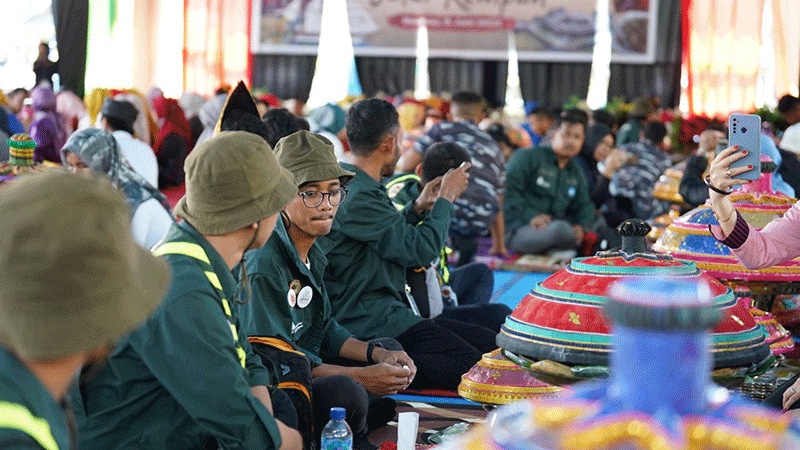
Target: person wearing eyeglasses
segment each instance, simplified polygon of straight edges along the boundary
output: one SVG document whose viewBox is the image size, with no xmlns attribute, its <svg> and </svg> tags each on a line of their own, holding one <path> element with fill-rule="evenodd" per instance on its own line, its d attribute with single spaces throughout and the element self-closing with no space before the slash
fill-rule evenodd
<svg viewBox="0 0 800 450">
<path fill-rule="evenodd" d="M 361 441 L 366 444 L 368 405 L 368 393 L 380 396 L 393 394 L 409 385 L 416 372 L 415 364 L 404 351 L 386 349 L 357 339 L 332 317 L 332 309 L 323 279 L 327 261 L 321 243 L 317 238 L 329 234 L 339 206 L 347 195 L 346 185 L 355 174 L 342 168 L 337 162 L 332 143 L 324 136 L 306 131 L 299 131 L 278 141 L 275 150 L 279 162 L 292 173 L 299 193 L 283 210 L 274 231 L 263 247 L 246 255 L 246 267 L 252 290 L 252 301 L 242 306 L 243 315 L 250 318 L 245 328 L 256 353 L 265 345 L 274 345 L 276 337 L 308 356 L 311 362 L 313 378 L 310 389 L 315 438 L 317 442 L 331 407 L 341 406 L 347 409 L 347 420 L 354 432 L 357 449 Z M 336 358 L 369 364 L 363 367 L 349 367 L 323 363 Z M 281 362 L 294 371 L 294 365 Z M 381 402 L 375 407 L 386 406 L 386 402 Z M 393 416 L 395 409 L 391 406 L 389 413 Z M 386 416 L 384 423 L 392 418 Z"/>
</svg>

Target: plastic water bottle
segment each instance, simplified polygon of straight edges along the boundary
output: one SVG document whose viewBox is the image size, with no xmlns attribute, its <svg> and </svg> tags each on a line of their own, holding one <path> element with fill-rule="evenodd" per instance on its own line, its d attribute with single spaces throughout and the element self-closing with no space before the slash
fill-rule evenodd
<svg viewBox="0 0 800 450">
<path fill-rule="evenodd" d="M 330 413 L 330 420 L 325 426 L 322 431 L 321 438 L 321 450 L 352 450 L 353 440 L 352 432 L 345 420 L 346 414 L 346 409 L 339 407 L 332 407 Z"/>
</svg>

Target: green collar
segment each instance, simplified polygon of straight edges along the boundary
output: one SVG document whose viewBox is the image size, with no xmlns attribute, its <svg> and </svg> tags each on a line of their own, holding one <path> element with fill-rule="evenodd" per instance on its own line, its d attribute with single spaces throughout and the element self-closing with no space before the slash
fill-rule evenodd
<svg viewBox="0 0 800 450">
<path fill-rule="evenodd" d="M 308 258 L 311 266 L 310 270 L 302 261 L 295 245 L 291 239 L 285 226 L 280 216 L 275 225 L 274 234 L 278 239 L 283 251 L 288 258 L 287 259 L 292 261 L 296 268 L 310 279 L 316 286 L 317 290 L 321 290 L 319 285 L 321 281 L 324 270 L 328 263 L 327 259 L 318 245 L 320 240 L 318 237 L 309 250 Z"/>
<path fill-rule="evenodd" d="M 385 187 L 378 181 L 377 181 L 364 171 L 358 167 L 348 163 L 339 163 L 344 169 L 357 173 L 353 179 L 353 180 L 361 183 L 367 187 L 385 190 Z M 347 184 L 352 186 L 352 181 Z"/>
<path fill-rule="evenodd" d="M 546 150 L 546 155 L 547 161 L 556 167 L 559 171 L 563 170 L 564 171 L 571 171 L 571 166 L 574 162 L 575 157 L 571 158 L 563 168 L 558 167 L 558 159 L 552 147 L 550 146 L 541 146 L 538 150 Z"/>
<path fill-rule="evenodd" d="M 214 272 L 218 277 L 223 288 L 225 295 L 231 298 L 235 292 L 237 284 L 232 272 L 228 267 L 221 255 L 217 251 L 198 231 L 184 220 L 176 225 L 183 231 L 183 233 L 193 241 L 202 247 L 208 257 Z"/>
<path fill-rule="evenodd" d="M 24 365 L 18 358 L 5 348 L 0 348 L 0 366 L 2 370 L 0 377 L 6 380 L 3 384 L 18 387 L 18 395 L 24 395 L 24 402 L 19 402 L 30 410 L 31 414 L 46 421 L 50 426 L 50 431 L 60 448 L 65 449 L 69 448 L 70 437 L 64 410 L 52 396 L 46 388 Z M 8 399 L 13 403 L 16 399 Z"/>
</svg>

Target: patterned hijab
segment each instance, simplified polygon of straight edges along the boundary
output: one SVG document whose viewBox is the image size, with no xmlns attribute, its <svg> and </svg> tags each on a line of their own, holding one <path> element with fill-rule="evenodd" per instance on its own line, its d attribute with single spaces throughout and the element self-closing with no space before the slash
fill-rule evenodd
<svg viewBox="0 0 800 450">
<path fill-rule="evenodd" d="M 134 171 L 121 153 L 118 145 L 112 134 L 98 128 L 88 128 L 76 132 L 71 135 L 61 150 L 62 163 L 66 166 L 67 153 L 74 153 L 93 173 L 107 176 L 118 189 L 124 193 L 132 215 L 140 205 L 151 198 L 156 199 L 171 215 L 171 210 L 167 199 L 159 190 L 148 183 L 141 175 Z"/>
</svg>

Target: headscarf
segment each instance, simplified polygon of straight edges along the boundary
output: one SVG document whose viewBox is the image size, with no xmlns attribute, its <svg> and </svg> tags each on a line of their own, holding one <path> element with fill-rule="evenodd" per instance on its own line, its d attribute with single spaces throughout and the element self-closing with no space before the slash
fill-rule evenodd
<svg viewBox="0 0 800 450">
<path fill-rule="evenodd" d="M 71 91 L 62 91 L 57 95 L 56 102 L 56 111 L 63 116 L 68 126 L 68 132 L 71 133 L 78 129 L 78 125 L 83 118 L 87 116 L 87 110 L 83 102 L 76 94 Z"/>
<path fill-rule="evenodd" d="M 160 153 L 163 142 L 168 135 L 173 134 L 185 139 L 187 151 L 192 148 L 192 138 L 191 127 L 184 114 L 177 100 L 170 98 L 158 97 L 153 100 L 153 107 L 159 119 L 164 119 L 154 145 L 154 149 L 156 154 Z"/>
<path fill-rule="evenodd" d="M 31 100 L 32 106 L 35 111 L 55 111 L 56 105 L 56 98 L 55 94 L 51 88 L 44 86 L 35 87 L 31 92 Z"/>
<path fill-rule="evenodd" d="M 400 125 L 403 131 L 407 133 L 421 126 L 424 122 L 427 109 L 426 106 L 420 103 L 408 101 L 397 107 Z"/>
<path fill-rule="evenodd" d="M 594 157 L 594 152 L 597 147 L 607 135 L 612 135 L 612 130 L 607 125 L 600 123 L 595 123 L 587 127 L 586 132 L 584 149 L 589 153 L 585 156 L 592 158 Z"/>
<path fill-rule="evenodd" d="M 189 92 L 181 95 L 182 96 L 178 99 L 178 103 L 183 111 L 186 118 L 187 119 L 198 115 L 200 110 L 207 101 L 204 97 L 199 94 L 193 92 Z"/>
<path fill-rule="evenodd" d="M 330 103 L 315 109 L 308 114 L 307 118 L 311 124 L 312 131 L 316 132 L 323 131 L 336 135 L 346 126 L 346 113 L 340 106 Z"/>
<path fill-rule="evenodd" d="M 100 113 L 103 104 L 106 98 L 110 96 L 110 90 L 103 88 L 95 88 L 84 97 L 84 101 L 90 120 L 90 125 L 95 126 L 98 114 Z"/>
<path fill-rule="evenodd" d="M 280 103 L 280 99 L 275 95 L 271 93 L 266 93 L 258 97 L 259 100 L 264 102 L 271 108 L 277 108 L 281 107 Z"/>
<path fill-rule="evenodd" d="M 164 94 L 163 90 L 158 87 L 154 86 L 148 92 L 146 98 L 148 102 L 151 107 L 154 107 L 154 100 L 157 98 L 163 98 Z"/>
<path fill-rule="evenodd" d="M 200 120 L 204 127 L 204 129 L 197 141 L 196 145 L 197 145 L 211 138 L 214 133 L 214 129 L 226 102 L 228 96 L 227 92 L 213 97 L 203 105 L 198 114 Z"/>
<path fill-rule="evenodd" d="M 37 143 L 37 149 L 41 147 L 44 154 L 40 154 L 40 157 L 46 157 L 51 160 L 58 158 L 58 151 L 63 145 L 67 138 L 68 134 L 67 126 L 62 116 L 56 112 L 56 107 L 57 103 L 55 94 L 51 88 L 45 85 L 41 85 L 31 90 L 31 95 L 32 107 L 34 112 L 31 130 L 32 137 Z M 47 129 L 52 126 L 52 130 Z"/>
<path fill-rule="evenodd" d="M 133 214 L 140 205 L 152 198 L 156 199 L 171 215 L 171 210 L 167 198 L 156 188 L 151 185 L 139 174 L 133 170 L 122 154 L 116 141 L 111 133 L 97 128 L 89 128 L 73 133 L 61 150 L 62 163 L 66 165 L 67 153 L 73 153 L 96 174 L 108 177 L 117 188 L 124 193 L 128 206 Z"/>
</svg>

